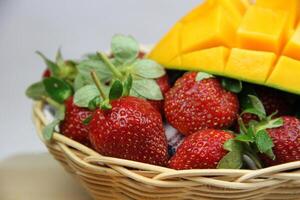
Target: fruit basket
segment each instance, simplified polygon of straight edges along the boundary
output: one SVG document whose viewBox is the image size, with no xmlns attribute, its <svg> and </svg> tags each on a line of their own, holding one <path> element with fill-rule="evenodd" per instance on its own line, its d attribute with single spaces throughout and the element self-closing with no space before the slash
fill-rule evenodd
<svg viewBox="0 0 300 200">
<path fill-rule="evenodd" d="M 99 200 L 112 199 L 134 199 L 138 200 L 143 199 L 202 199 L 259 199 L 263 200 L 268 199 L 299 199 L 300 193 L 300 161 L 275 166 L 258 170 L 247 170 L 215 169 L 185 170 L 177 171 L 167 168 L 126 160 L 102 156 L 93 150 L 58 133 L 53 134 L 53 142 L 46 142 L 43 138 L 41 134 L 43 128 L 48 122 L 44 114 L 43 109 L 44 103 L 38 102 L 34 105 L 33 112 L 34 121 L 40 137 L 56 160 L 60 162 L 68 172 L 75 176 L 91 195 L 95 199 Z"/>
<path fill-rule="evenodd" d="M 27 96 L 35 100 L 33 111 L 33 118 L 39 136 L 50 152 L 82 185 L 94 199 L 126 199 L 130 200 L 151 199 L 176 199 L 180 200 L 199 199 L 300 199 L 300 91 L 299 84 L 300 63 L 298 54 L 300 39 L 300 4 L 298 0 L 291 0 L 290 4 L 268 0 L 257 0 L 253 6 L 246 0 L 207 0 L 177 22 L 171 30 L 152 48 L 143 48 L 131 36 L 115 35 L 111 43 L 111 53 L 88 54 L 79 60 L 64 60 L 59 49 L 55 61 L 51 61 L 38 51 L 48 67 L 40 81 L 30 86 L 26 92 Z"/>
</svg>

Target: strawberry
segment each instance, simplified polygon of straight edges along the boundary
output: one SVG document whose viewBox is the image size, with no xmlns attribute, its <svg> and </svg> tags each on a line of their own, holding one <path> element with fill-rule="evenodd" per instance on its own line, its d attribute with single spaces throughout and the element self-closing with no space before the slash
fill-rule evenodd
<svg viewBox="0 0 300 200">
<path fill-rule="evenodd" d="M 165 95 L 169 90 L 170 88 L 170 85 L 168 80 L 168 76 L 166 73 L 165 75 L 157 79 L 156 80 L 156 81 L 160 88 L 163 95 L 164 97 Z M 162 100 L 158 101 L 154 100 L 148 100 L 149 103 L 158 111 L 162 114 L 163 114 L 163 111 L 164 107 L 163 109 L 164 101 Z"/>
<path fill-rule="evenodd" d="M 51 73 L 49 69 L 45 69 L 47 70 L 44 70 L 42 77 L 44 78 L 48 78 L 51 77 Z"/>
<path fill-rule="evenodd" d="M 177 80 L 173 88 L 172 88 L 166 93 L 164 109 L 166 117 L 169 123 L 185 135 L 191 134 L 199 130 L 211 128 L 214 129 L 221 129 L 230 127 L 236 121 L 239 108 L 239 104 L 237 96 L 233 93 L 226 90 L 222 87 L 219 80 L 213 77 L 204 79 L 198 81 L 196 80 L 197 72 L 190 72 L 185 74 Z"/>
<path fill-rule="evenodd" d="M 288 116 L 284 116 L 283 118 L 282 116 L 283 122 L 283 126 L 277 128 L 267 129 L 267 131 L 269 135 L 272 139 L 274 144 L 273 151 L 275 155 L 275 160 L 270 159 L 265 156 L 262 156 L 262 159 L 267 166 L 270 166 L 300 160 L 300 120 L 295 117 Z"/>
<path fill-rule="evenodd" d="M 65 114 L 65 119 L 61 122 L 59 126 L 60 128 L 60 132 L 66 136 L 85 145 L 89 146 L 90 142 L 89 143 L 88 130 L 88 126 L 83 124 L 83 121 L 88 118 L 91 114 L 91 111 L 87 109 L 76 106 L 73 101 L 73 97 L 69 97 L 65 102 L 66 111 Z"/>
<path fill-rule="evenodd" d="M 179 170 L 192 169 L 205 169 L 216 168 L 221 159 L 229 152 L 223 148 L 224 143 L 230 139 L 234 138 L 233 134 L 220 130 L 208 129 L 206 130 L 201 130 L 195 133 L 188 136 L 178 148 L 175 154 L 169 162 L 169 167 L 175 169 Z"/>
<path fill-rule="evenodd" d="M 89 133 L 90 140 L 94 148 L 102 155 L 126 159 L 162 166 L 166 165 L 168 157 L 167 150 L 167 144 L 162 121 L 160 114 L 145 100 L 135 97 L 129 97 L 124 97 L 111 101 L 111 110 L 97 109 L 95 112 L 89 126 L 90 135 Z"/>
</svg>

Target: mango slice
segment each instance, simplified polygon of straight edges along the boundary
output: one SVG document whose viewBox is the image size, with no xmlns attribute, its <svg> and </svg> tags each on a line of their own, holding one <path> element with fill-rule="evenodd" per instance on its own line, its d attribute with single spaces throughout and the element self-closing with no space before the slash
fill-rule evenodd
<svg viewBox="0 0 300 200">
<path fill-rule="evenodd" d="M 228 46 L 233 46 L 235 38 L 235 34 L 237 27 L 232 24 L 230 18 L 226 14 L 226 12 L 224 8 L 218 5 L 214 10 L 206 15 L 197 18 L 187 23 L 182 27 L 181 34 L 181 43 L 180 45 L 182 53 L 185 53 L 205 48 L 209 48 L 214 47 L 219 45 Z"/>
<path fill-rule="evenodd" d="M 258 0 L 254 1 L 242 0 L 204 0 L 204 3 L 197 7 L 177 22 L 167 35 L 159 42 L 149 55 L 149 58 L 155 60 L 167 68 L 174 69 L 194 71 L 203 71 L 214 74 L 281 89 L 285 91 L 300 94 L 300 15 L 300 0 L 291 0 L 287 1 L 279 0 Z"/>
<path fill-rule="evenodd" d="M 225 70 L 224 74 L 228 76 L 236 79 L 248 81 L 257 83 L 262 84 L 266 81 L 268 75 L 276 59 L 276 54 L 269 52 L 264 52 L 248 50 L 243 49 L 233 48 L 229 57 Z"/>
<path fill-rule="evenodd" d="M 224 47 L 214 47 L 216 48 L 212 48 L 198 51 L 194 51 L 194 52 L 182 55 L 182 65 L 185 66 L 191 71 L 199 71 L 199 69 L 206 72 L 211 73 L 218 74 L 222 74 L 224 70 L 227 58 L 229 54 L 229 52 L 228 48 Z"/>
<path fill-rule="evenodd" d="M 181 23 L 177 23 L 165 37 L 163 37 L 161 41 L 157 44 L 155 48 L 156 49 L 155 51 L 151 51 L 149 55 L 150 58 L 155 58 L 154 60 L 163 65 L 168 65 L 168 62 L 175 58 L 176 56 L 180 54 L 179 46 L 181 27 L 182 29 L 182 25 Z"/>
<path fill-rule="evenodd" d="M 286 46 L 284 50 L 283 54 L 292 58 L 300 60 L 300 24 L 289 41 Z"/>
<path fill-rule="evenodd" d="M 288 12 L 288 28 L 290 29 L 294 29 L 297 24 L 297 20 L 299 16 L 299 12 L 300 2 L 299 0 L 289 0 L 288 2 L 283 0 L 256 0 L 256 5 L 272 9 L 279 9 L 284 10 Z"/>
<path fill-rule="evenodd" d="M 264 51 L 271 51 L 277 53 L 279 52 L 282 46 L 282 42 L 287 30 L 285 29 L 287 21 L 288 13 L 285 11 L 266 8 L 261 7 L 257 6 L 253 6 L 248 9 L 245 15 L 241 24 L 237 32 L 237 37 L 238 47 L 243 48 Z"/>
<path fill-rule="evenodd" d="M 266 84 L 279 89 L 292 92 L 300 95 L 300 89 L 299 91 L 300 85 L 300 61 L 298 60 L 292 59 L 285 56 L 281 56 L 273 71 L 267 81 Z"/>
</svg>

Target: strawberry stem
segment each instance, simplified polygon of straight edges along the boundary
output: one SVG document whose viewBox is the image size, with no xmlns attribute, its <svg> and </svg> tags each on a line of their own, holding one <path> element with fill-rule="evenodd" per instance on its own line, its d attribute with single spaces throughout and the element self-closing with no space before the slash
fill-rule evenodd
<svg viewBox="0 0 300 200">
<path fill-rule="evenodd" d="M 93 80 L 96 86 L 99 91 L 101 96 L 103 99 L 103 100 L 107 100 L 108 98 L 105 93 L 104 90 L 103 86 L 98 77 L 95 71 L 92 71 L 91 74 Z"/>
<path fill-rule="evenodd" d="M 97 52 L 97 54 L 104 63 L 105 64 L 108 66 L 111 71 L 117 78 L 121 80 L 123 79 L 123 75 L 121 73 L 116 67 L 117 66 L 114 66 L 106 55 L 100 52 Z"/>
<path fill-rule="evenodd" d="M 61 107 L 61 104 L 60 104 L 54 100 L 49 97 L 45 96 L 42 96 L 41 98 L 50 105 L 54 107 L 54 108 L 58 108 Z"/>
</svg>

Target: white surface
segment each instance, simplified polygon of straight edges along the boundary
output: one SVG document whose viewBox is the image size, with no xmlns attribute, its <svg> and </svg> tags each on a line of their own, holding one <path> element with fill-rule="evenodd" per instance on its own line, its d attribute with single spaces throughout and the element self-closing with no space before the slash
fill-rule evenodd
<svg viewBox="0 0 300 200">
<path fill-rule="evenodd" d="M 201 0 L 186 0 L 182 1 L 168 0 L 66 0 L 0 0 L 0 98 L 0 160 L 17 153 L 26 152 L 36 152 L 45 151 L 44 147 L 38 139 L 31 121 L 31 101 L 24 96 L 25 88 L 31 83 L 38 80 L 45 66 L 40 58 L 34 54 L 34 50 L 40 50 L 53 59 L 57 49 L 61 44 L 65 58 L 75 58 L 87 52 L 108 49 L 111 36 L 116 33 L 132 34 L 142 43 L 147 44 L 155 43 L 169 28 L 175 21 L 193 7 L 201 2 Z"/>
</svg>

